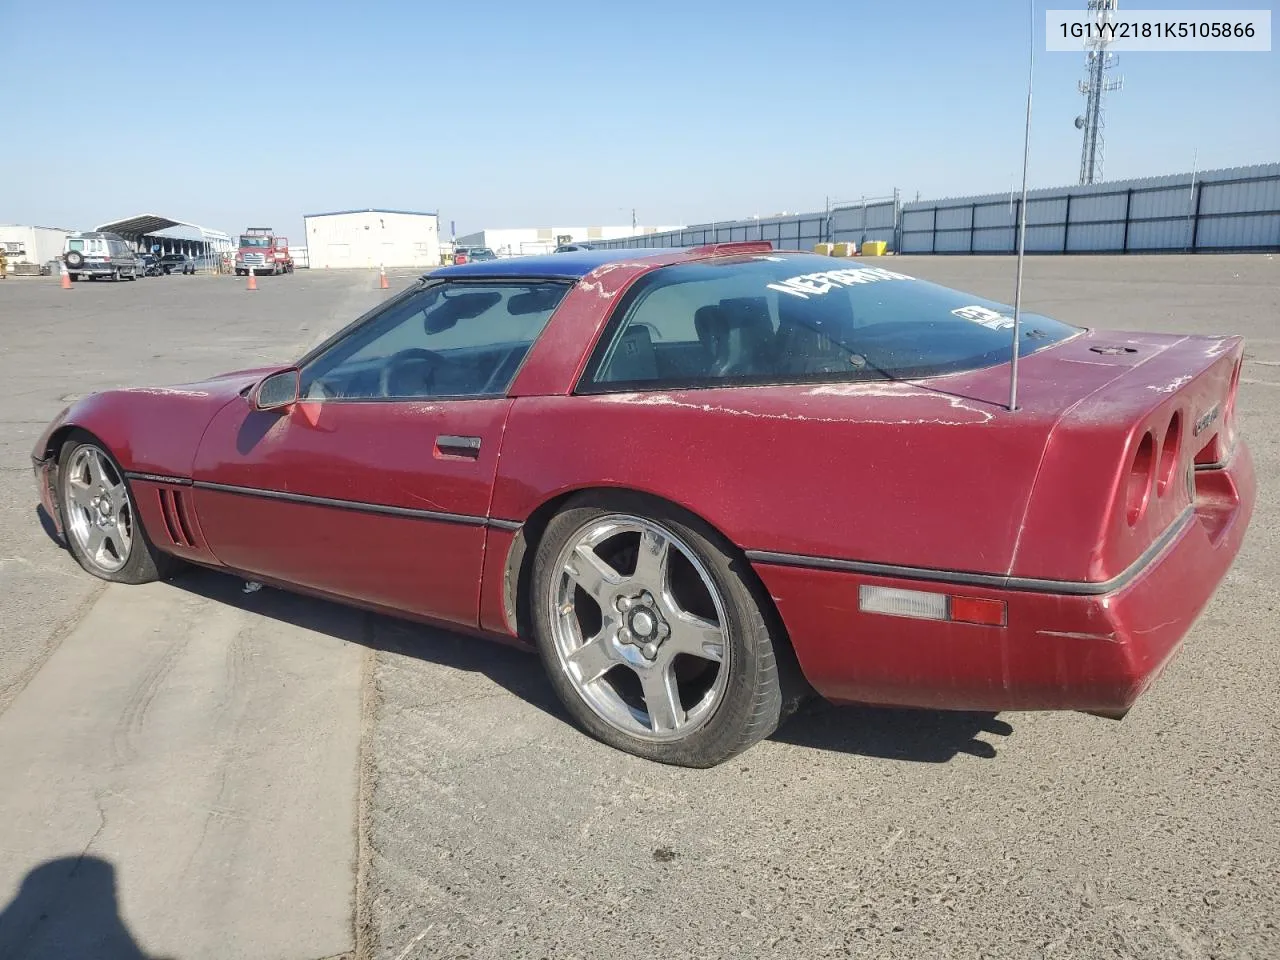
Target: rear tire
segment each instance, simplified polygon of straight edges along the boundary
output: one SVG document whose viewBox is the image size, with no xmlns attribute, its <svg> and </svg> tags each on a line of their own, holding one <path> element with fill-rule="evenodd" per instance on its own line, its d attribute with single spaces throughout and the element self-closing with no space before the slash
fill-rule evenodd
<svg viewBox="0 0 1280 960">
<path fill-rule="evenodd" d="M 663 502 L 637 495 L 588 493 L 575 498 L 546 526 L 533 559 L 530 604 L 534 638 L 554 691 L 582 730 L 621 751 L 662 763 L 701 768 L 718 765 L 771 734 L 800 701 L 808 685 L 788 668 L 794 658 L 768 601 L 740 552 L 697 518 Z"/>
<path fill-rule="evenodd" d="M 137 511 L 133 493 L 120 465 L 105 447 L 89 434 L 75 430 L 62 446 L 58 459 L 57 501 L 68 549 L 82 568 L 98 578 L 112 582 L 140 584 L 168 578 L 182 565 L 179 560 L 156 549 L 147 535 Z"/>
</svg>

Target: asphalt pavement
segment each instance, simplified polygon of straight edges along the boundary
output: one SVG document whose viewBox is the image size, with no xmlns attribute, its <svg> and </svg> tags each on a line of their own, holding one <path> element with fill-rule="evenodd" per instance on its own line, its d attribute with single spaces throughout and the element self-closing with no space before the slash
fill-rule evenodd
<svg viewBox="0 0 1280 960">
<path fill-rule="evenodd" d="M 1259 505 L 1241 556 L 1174 663 L 1122 723 L 1075 714 L 959 714 L 813 706 L 748 753 L 709 772 L 660 767 L 604 748 L 571 727 L 529 654 L 271 590 L 243 593 L 239 580 L 204 572 L 146 588 L 104 587 L 81 572 L 39 525 L 27 457 L 35 436 L 71 395 L 115 385 L 172 382 L 291 356 L 383 295 L 369 275 L 333 272 L 260 279 L 256 294 L 231 279 L 181 277 L 59 290 L 54 279 L 0 283 L 0 757 L 0 957 L 51 957 L 80 930 L 99 931 L 103 948 L 78 955 L 266 958 L 611 957 L 1267 958 L 1280 956 L 1280 736 L 1280 662 L 1277 645 L 1280 369 L 1280 256 L 1029 258 L 1025 306 L 1089 326 L 1243 334 L 1250 338 L 1239 407 L 1260 477 Z M 1008 302 L 1013 295 L 1012 259 L 897 257 L 883 265 Z M 3 940 L 14 917 L 28 924 L 17 953 Z"/>
</svg>

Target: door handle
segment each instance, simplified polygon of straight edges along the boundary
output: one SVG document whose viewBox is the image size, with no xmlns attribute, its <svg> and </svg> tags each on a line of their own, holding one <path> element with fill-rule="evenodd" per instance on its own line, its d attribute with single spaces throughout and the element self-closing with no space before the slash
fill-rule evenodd
<svg viewBox="0 0 1280 960">
<path fill-rule="evenodd" d="M 435 442 L 436 450 L 438 454 L 446 456 L 465 457 L 475 459 L 479 457 L 481 445 L 481 438 L 474 436 L 438 435 Z"/>
</svg>

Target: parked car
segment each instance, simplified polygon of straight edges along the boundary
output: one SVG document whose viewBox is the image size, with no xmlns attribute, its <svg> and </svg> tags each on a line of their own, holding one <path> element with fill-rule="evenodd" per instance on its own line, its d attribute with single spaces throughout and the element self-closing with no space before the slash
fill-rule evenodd
<svg viewBox="0 0 1280 960">
<path fill-rule="evenodd" d="M 594 249 L 590 244 L 574 242 L 560 245 L 554 250 L 555 254 L 578 252 Z"/>
<path fill-rule="evenodd" d="M 454 264 L 460 265 L 472 262 L 494 261 L 497 257 L 492 249 L 486 247 L 472 246 L 455 247 L 454 256 Z"/>
<path fill-rule="evenodd" d="M 78 563 L 101 579 L 138 584 L 169 576 L 182 561 L 536 648 L 565 710 L 592 736 L 644 758 L 696 767 L 717 764 L 768 735 L 811 689 L 831 700 L 956 710 L 1077 710 L 1120 718 L 1166 666 L 1237 555 L 1255 504 L 1255 472 L 1235 414 L 1244 343 L 1237 337 L 1113 333 L 1023 314 L 1017 410 L 1007 409 L 1014 354 L 1009 307 L 879 267 L 850 267 L 813 254 L 774 251 L 766 241 L 658 251 L 590 251 L 441 267 L 290 364 L 240 371 L 175 388 L 106 390 L 80 399 L 50 422 L 32 451 L 40 500 Z"/>
<path fill-rule="evenodd" d="M 62 259 L 71 281 L 106 277 L 116 281 L 123 279 L 136 280 L 141 272 L 139 262 L 133 250 L 122 237 L 114 233 L 93 231 L 69 234 L 65 240 Z"/>
<path fill-rule="evenodd" d="M 136 255 L 139 262 L 139 276 L 156 276 L 160 275 L 161 271 L 159 263 L 159 259 L 156 255 L 148 253 L 139 253 Z"/>
<path fill-rule="evenodd" d="M 163 274 L 167 275 L 177 273 L 194 275 L 196 271 L 196 264 L 194 258 L 184 254 L 172 253 L 162 255 L 159 259 L 158 267 Z"/>
</svg>

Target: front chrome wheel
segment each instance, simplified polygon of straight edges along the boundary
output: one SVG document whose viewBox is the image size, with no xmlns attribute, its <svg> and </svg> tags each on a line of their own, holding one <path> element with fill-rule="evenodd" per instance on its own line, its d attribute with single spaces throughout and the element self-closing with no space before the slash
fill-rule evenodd
<svg viewBox="0 0 1280 960">
<path fill-rule="evenodd" d="M 688 544 L 664 525 L 630 514 L 598 515 L 569 536 L 560 550 L 548 583 L 552 646 L 564 676 L 594 714 L 615 730 L 647 741 L 681 740 L 706 725 L 725 698 L 732 649 L 724 600 L 708 570 Z"/>
<path fill-rule="evenodd" d="M 128 563 L 134 545 L 136 522 L 133 505 L 123 478 L 101 450 L 90 444 L 83 444 L 73 451 L 63 470 L 62 480 L 66 530 L 87 561 L 104 573 L 116 573 Z"/>
</svg>

